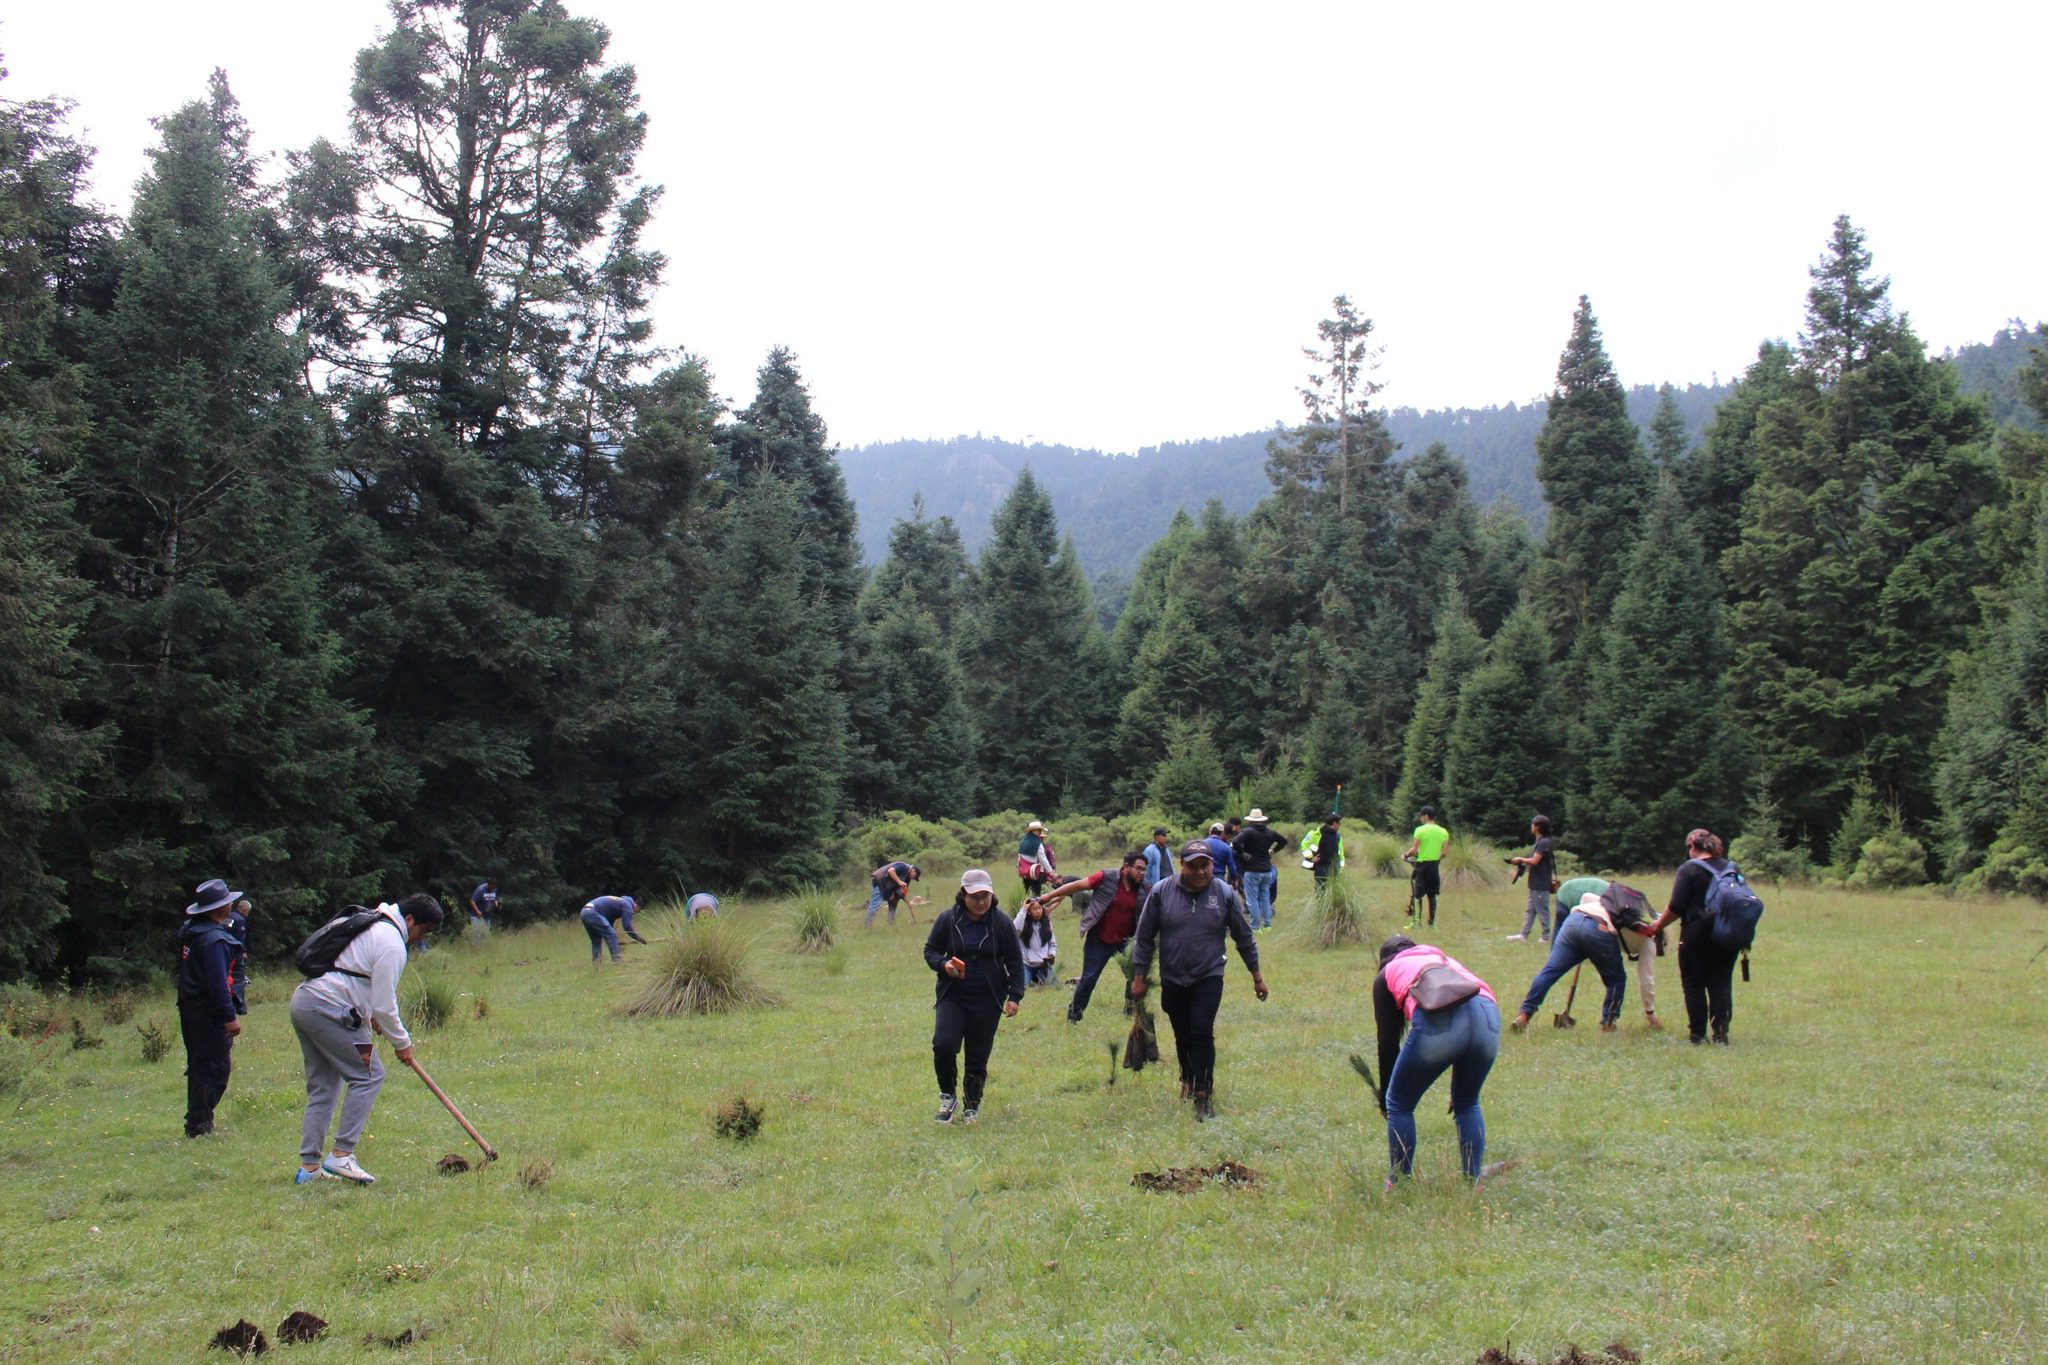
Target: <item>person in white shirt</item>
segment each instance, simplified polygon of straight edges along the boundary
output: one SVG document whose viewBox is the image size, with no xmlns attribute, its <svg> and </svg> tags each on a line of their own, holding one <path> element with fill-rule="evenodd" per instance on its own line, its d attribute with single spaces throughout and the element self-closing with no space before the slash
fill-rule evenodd
<svg viewBox="0 0 2048 1365">
<path fill-rule="evenodd" d="M 414 1044 L 399 1015 L 397 990 L 411 944 L 418 943 L 442 924 L 445 912 L 431 895 L 416 892 L 395 904 L 379 904 L 357 933 L 333 956 L 331 969 L 298 985 L 291 1000 L 290 1017 L 303 1053 L 308 1097 L 302 1128 L 302 1145 L 295 1185 L 334 1177 L 365 1185 L 375 1179 L 355 1161 L 354 1153 L 386 1074 L 373 1046 L 372 1032 L 382 1032 L 401 1061 L 411 1062 Z M 323 1159 L 321 1150 L 338 1103 L 341 1116 L 331 1152 Z M 348 924 L 354 917 L 343 917 L 328 928 Z"/>
<path fill-rule="evenodd" d="M 1018 933 L 1028 986 L 1054 984 L 1057 948 L 1052 922 L 1044 904 L 1038 897 L 1026 900 L 1025 908 L 1016 915 L 1014 923 Z"/>
</svg>

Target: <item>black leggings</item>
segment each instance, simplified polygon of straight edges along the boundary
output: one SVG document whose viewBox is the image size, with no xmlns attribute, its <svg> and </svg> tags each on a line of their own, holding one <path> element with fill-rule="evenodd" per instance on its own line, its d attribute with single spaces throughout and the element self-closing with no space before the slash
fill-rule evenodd
<svg viewBox="0 0 2048 1365">
<path fill-rule="evenodd" d="M 211 1010 L 197 1005 L 189 1008 L 181 1004 L 179 1011 L 182 1036 L 187 1054 L 187 1109 L 184 1122 L 188 1137 L 210 1131 L 216 1110 L 229 1085 L 233 1038 L 225 1032 L 223 1023 L 210 1017 Z"/>
<path fill-rule="evenodd" d="M 957 991 L 937 1003 L 933 1047 L 935 1074 L 941 1094 L 956 1095 L 957 1063 L 963 1040 L 966 1048 L 965 1089 L 960 1098 L 964 1108 L 978 1109 L 987 1077 L 987 1064 L 1001 1018 L 1001 1003 L 991 996 L 978 994 L 964 998 Z"/>
<path fill-rule="evenodd" d="M 1186 986 L 1162 983 L 1160 999 L 1162 1008 L 1172 1025 L 1181 1078 L 1196 1094 L 1207 1095 L 1212 1092 L 1216 1056 L 1214 1026 L 1222 995 L 1223 977 L 1217 974 Z"/>
<path fill-rule="evenodd" d="M 1715 1037 L 1726 1039 L 1732 1014 L 1732 981 L 1740 950 L 1721 947 L 1712 941 L 1708 926 L 1702 924 L 1695 930 L 1693 939 L 1682 936 L 1676 953 L 1688 1019 L 1690 1037 L 1696 1040 L 1705 1038 L 1710 1020 Z"/>
</svg>

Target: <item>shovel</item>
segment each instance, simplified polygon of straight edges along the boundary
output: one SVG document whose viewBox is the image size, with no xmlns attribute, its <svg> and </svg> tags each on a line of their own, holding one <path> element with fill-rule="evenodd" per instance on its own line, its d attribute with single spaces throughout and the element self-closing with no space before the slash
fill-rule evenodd
<svg viewBox="0 0 2048 1365">
<path fill-rule="evenodd" d="M 1577 1021 L 1571 1017 L 1571 1009 L 1575 999 L 1576 987 L 1584 965 L 1583 960 L 1575 967 L 1568 994 L 1566 1005 L 1563 1011 L 1553 1016 L 1553 1027 L 1564 1029 L 1575 1027 Z"/>
</svg>

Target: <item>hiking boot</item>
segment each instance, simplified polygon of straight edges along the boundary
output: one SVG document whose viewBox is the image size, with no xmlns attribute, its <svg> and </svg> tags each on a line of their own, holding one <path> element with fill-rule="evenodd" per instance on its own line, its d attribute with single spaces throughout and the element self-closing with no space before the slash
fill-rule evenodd
<svg viewBox="0 0 2048 1365">
<path fill-rule="evenodd" d="M 1690 1045 L 1697 1047 L 1705 1044 L 1706 1040 L 1704 1034 L 1690 1034 L 1688 1040 Z"/>
<path fill-rule="evenodd" d="M 939 1099 L 938 1109 L 934 1115 L 935 1121 L 941 1123 L 949 1123 L 953 1121 L 957 1105 L 955 1096 L 947 1094 L 942 1094 Z"/>
<path fill-rule="evenodd" d="M 322 1172 L 333 1177 L 365 1185 L 375 1183 L 376 1178 L 358 1164 L 353 1154 L 345 1155 L 329 1155 L 321 1164 Z"/>
<path fill-rule="evenodd" d="M 971 1106 L 963 1109 L 960 1114 L 959 1121 L 962 1125 L 972 1125 L 978 1120 L 978 1108 Z"/>
<path fill-rule="evenodd" d="M 1614 1022 L 1602 1022 L 1599 1027 L 1601 1032 L 1606 1033 L 1613 1033 L 1618 1031 L 1618 1024 Z"/>
<path fill-rule="evenodd" d="M 1729 1037 L 1726 1028 L 1715 1030 L 1712 1035 L 1712 1043 L 1719 1046 L 1729 1046 Z"/>
<path fill-rule="evenodd" d="M 1525 1032 L 1530 1021 L 1530 1016 L 1526 1013 L 1518 1013 L 1511 1022 L 1510 1028 L 1513 1033 L 1520 1034 Z"/>
<path fill-rule="evenodd" d="M 214 1127 L 210 1121 L 198 1125 L 186 1128 L 185 1135 L 189 1139 L 213 1135 Z"/>
<path fill-rule="evenodd" d="M 1646 1012 L 1645 1018 L 1646 1026 L 1651 1029 L 1660 1031 L 1663 1027 L 1661 1021 L 1654 1012 Z"/>
<path fill-rule="evenodd" d="M 1205 1122 L 1216 1115 L 1211 1092 L 1197 1092 L 1193 1097 L 1193 1104 L 1194 1116 L 1198 1122 Z"/>
</svg>

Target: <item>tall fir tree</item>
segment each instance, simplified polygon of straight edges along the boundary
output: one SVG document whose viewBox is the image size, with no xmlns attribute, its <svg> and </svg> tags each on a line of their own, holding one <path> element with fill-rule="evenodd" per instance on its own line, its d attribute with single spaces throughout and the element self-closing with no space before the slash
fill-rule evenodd
<svg viewBox="0 0 2048 1365">
<path fill-rule="evenodd" d="M 1531 606 L 1516 609 L 1489 643 L 1486 662 L 1464 683 L 1445 756 L 1444 799 L 1450 823 L 1494 842 L 1512 843 L 1525 837 L 1532 814 L 1544 813 L 1561 822 L 1567 737 L 1560 687 L 1554 676 L 1545 626 Z"/>
<path fill-rule="evenodd" d="M 1408 820 L 1425 804 L 1435 805 L 1447 816 L 1444 799 L 1446 761 L 1460 694 L 1467 679 L 1476 673 L 1486 658 L 1487 645 L 1466 607 L 1464 597 L 1455 585 L 1446 590 L 1437 614 L 1432 647 L 1404 739 L 1402 771 L 1391 802 L 1391 815 L 1396 824 Z"/>
<path fill-rule="evenodd" d="M 315 410 L 303 390 L 301 348 L 280 329 L 287 297 L 266 250 L 247 132 L 223 78 L 216 74 L 209 99 L 168 116 L 117 250 L 114 296 L 93 327 L 91 397 L 97 421 L 78 510 L 89 534 L 80 564 L 95 590 L 85 637 L 104 682 L 89 709 L 115 732 L 108 772 L 74 813 L 72 894 L 108 907 L 64 941 L 73 962 L 151 954 L 161 941 L 161 913 L 208 875 L 256 889 L 287 935 L 376 890 L 378 809 L 402 789 L 372 744 L 368 717 L 336 696 L 346 659 L 325 614 L 330 592 L 319 563 L 338 516 Z"/>
<path fill-rule="evenodd" d="M 1583 779 L 1570 795 L 1567 811 L 1575 849 L 1602 867 L 1641 868 L 1675 860 L 1686 830 L 1701 826 L 1732 835 L 1743 807 L 1744 749 L 1725 695 L 1727 651 L 1718 586 L 1692 533 L 1676 485 L 1667 477 L 1652 502 L 1644 533 L 1621 567 L 1624 582 L 1601 640 L 1601 654 L 1578 684 L 1585 694 L 1584 730 L 1588 743 Z"/>
<path fill-rule="evenodd" d="M 1537 545 L 1522 514 L 1502 495 L 1486 508 L 1480 517 L 1476 552 L 1464 584 L 1474 623 L 1487 638 L 1496 633 L 1519 604 L 1528 588 L 1536 561 Z"/>
</svg>

